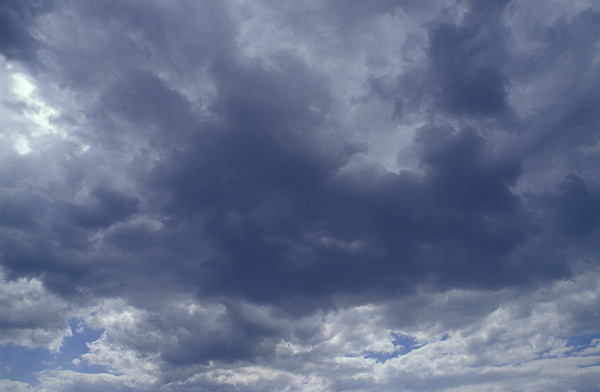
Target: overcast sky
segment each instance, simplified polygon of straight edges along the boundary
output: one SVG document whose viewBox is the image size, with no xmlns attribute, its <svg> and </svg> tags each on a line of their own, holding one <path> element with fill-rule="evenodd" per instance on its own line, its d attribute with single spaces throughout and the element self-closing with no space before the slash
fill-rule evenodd
<svg viewBox="0 0 600 392">
<path fill-rule="evenodd" d="M 591 392 L 600 390 L 600 8 L 596 0 L 430 0 L 225 0 L 221 1 L 125 0 L 3 0 L 0 4 L 0 390 L 20 392 L 151 391 L 316 391 L 488 391 Z"/>
</svg>

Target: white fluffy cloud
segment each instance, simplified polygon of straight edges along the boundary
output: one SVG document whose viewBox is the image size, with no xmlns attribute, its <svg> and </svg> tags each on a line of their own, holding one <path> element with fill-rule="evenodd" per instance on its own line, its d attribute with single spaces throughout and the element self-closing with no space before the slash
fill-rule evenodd
<svg viewBox="0 0 600 392">
<path fill-rule="evenodd" d="M 102 365 L 108 373 L 85 374 L 67 370 L 49 370 L 40 375 L 39 391 L 91 390 L 110 387 L 119 390 L 153 390 L 159 386 L 165 391 L 248 389 L 259 391 L 278 390 L 316 391 L 321 390 L 398 390 L 415 391 L 427 388 L 438 391 L 479 390 L 508 391 L 518 389 L 537 391 L 593 390 L 599 383 L 600 337 L 593 327 L 600 299 L 600 270 L 575 275 L 572 279 L 522 293 L 504 290 L 492 292 L 458 290 L 450 293 L 422 293 L 412 298 L 403 298 L 386 305 L 365 305 L 311 315 L 294 321 L 278 318 L 268 309 L 243 304 L 243 317 L 258 324 L 285 331 L 280 337 L 267 337 L 259 344 L 274 346 L 274 352 L 250 361 L 229 362 L 209 360 L 203 364 L 169 365 L 161 355 L 172 350 L 183 350 L 182 343 L 201 349 L 208 339 L 220 339 L 224 346 L 237 337 L 231 319 L 233 311 L 217 305 L 203 306 L 190 299 L 173 301 L 168 309 L 156 314 L 129 306 L 118 300 L 107 301 L 85 310 L 88 325 L 106 330 L 99 339 L 88 344 L 89 352 L 82 354 L 79 359 L 90 365 Z M 160 324 L 165 312 L 169 313 L 169 325 Z M 476 306 L 485 302 L 491 304 L 483 311 Z M 409 314 L 412 321 L 401 320 L 404 313 Z M 422 305 L 414 309 L 415 299 Z M 472 303 L 474 308 L 464 306 L 465 302 Z M 15 388 L 25 384 L 13 383 Z"/>
<path fill-rule="evenodd" d="M 42 282 L 35 278 L 20 278 L 10 281 L 0 271 L 0 331 L 0 343 L 5 344 L 9 343 L 27 347 L 44 347 L 52 351 L 57 351 L 61 347 L 63 338 L 71 335 L 71 331 L 67 324 L 68 317 L 71 306 L 65 301 L 54 295 L 44 288 Z"/>
</svg>

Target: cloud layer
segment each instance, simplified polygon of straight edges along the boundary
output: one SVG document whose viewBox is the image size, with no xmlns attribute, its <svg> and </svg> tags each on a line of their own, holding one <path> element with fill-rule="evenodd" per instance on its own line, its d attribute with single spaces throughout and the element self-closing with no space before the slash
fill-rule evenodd
<svg viewBox="0 0 600 392">
<path fill-rule="evenodd" d="M 30 3 L 8 2 L 0 7 L 1 100 L 0 194 L 1 350 L 50 350 L 56 361 L 33 374 L 37 382 L 17 377 L 6 359 L 0 386 L 19 391 L 122 390 L 442 391 L 489 390 L 591 391 L 598 389 L 599 329 L 600 152 L 598 136 L 600 11 L 593 2 L 433 1 L 311 2 L 287 4 L 265 0 L 184 2 L 152 1 L 87 2 L 54 0 Z M 57 365 L 74 338 L 88 343 L 70 365 Z M 103 330 L 99 339 L 86 333 Z"/>
</svg>

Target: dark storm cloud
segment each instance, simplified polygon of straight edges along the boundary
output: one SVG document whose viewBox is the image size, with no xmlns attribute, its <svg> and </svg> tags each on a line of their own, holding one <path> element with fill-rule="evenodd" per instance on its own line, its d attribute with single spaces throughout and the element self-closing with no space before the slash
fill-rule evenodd
<svg viewBox="0 0 600 392">
<path fill-rule="evenodd" d="M 600 195 L 597 182 L 592 179 L 585 179 L 578 175 L 569 174 L 556 185 L 552 192 L 548 192 L 538 195 L 529 195 L 530 203 L 538 211 L 534 219 L 542 217 L 545 224 L 538 233 L 537 238 L 545 243 L 539 244 L 540 254 L 550 263 L 557 265 L 558 260 L 566 256 L 573 258 L 592 261 L 599 250 L 598 241 L 600 222 L 599 208 L 600 204 Z"/>
<path fill-rule="evenodd" d="M 86 92 L 98 91 L 100 99 L 97 105 L 88 109 L 86 126 L 73 129 L 74 135 L 100 148 L 85 158 L 68 150 L 35 158 L 6 155 L 4 167 L 13 168 L 4 179 L 13 183 L 9 193 L 25 193 L 25 198 L 5 201 L 4 205 L 19 204 L 5 214 L 4 226 L 18 219 L 35 226 L 25 232 L 5 231 L 3 261 L 10 270 L 29 275 L 43 274 L 54 289 L 67 294 L 86 284 L 83 280 L 95 281 L 103 288 L 108 282 L 96 278 L 112 280 L 111 274 L 122 267 L 130 250 L 122 248 L 110 257 L 90 251 L 95 245 L 89 239 L 95 232 L 113 227 L 107 234 L 107 243 L 123 243 L 123 238 L 114 238 L 120 233 L 139 227 L 138 233 L 147 233 L 142 242 L 148 248 L 155 239 L 145 224 L 132 223 L 125 227 L 118 224 L 127 222 L 138 209 L 140 200 L 135 193 L 136 176 L 143 172 L 149 152 L 184 144 L 182 137 L 194 123 L 196 117 L 190 111 L 190 104 L 179 94 L 169 89 L 161 78 L 136 66 L 150 60 L 152 50 L 161 51 L 159 61 L 173 61 L 176 66 L 195 67 L 212 58 L 211 54 L 224 52 L 230 37 L 222 7 L 216 2 L 205 2 L 197 14 L 205 22 L 171 24 L 172 18 L 189 18 L 195 15 L 185 8 L 166 8 L 156 2 L 143 7 L 135 2 L 120 2 L 116 8 L 103 3 L 76 3 L 68 5 L 82 19 L 70 21 L 69 28 L 78 32 L 62 42 L 62 31 L 49 29 L 45 38 L 52 36 L 57 40 L 54 49 L 59 57 L 70 61 L 49 62 L 47 72 L 64 87 L 68 87 L 88 101 Z M 123 159 L 122 153 L 138 148 L 141 158 Z M 62 126 L 70 127 L 73 122 L 66 114 L 55 120 Z M 118 189 L 123 185 L 114 183 L 115 177 L 125 178 L 131 189 Z M 112 30 L 103 30 L 86 29 L 91 25 L 103 26 L 112 23 Z M 27 204 L 27 200 L 33 200 L 29 212 L 18 206 Z M 117 275 L 117 285 L 128 278 Z M 24 66 L 36 67 L 34 62 L 24 62 Z M 170 44 L 176 36 L 181 45 Z M 62 153 L 66 154 L 67 159 L 55 159 Z M 136 33 L 141 35 L 143 44 L 136 40 Z M 166 235 L 161 244 L 173 239 Z M 103 259 L 102 267 L 95 263 Z"/>
<path fill-rule="evenodd" d="M 432 115 L 439 115 L 441 111 L 464 121 L 475 119 L 486 119 L 505 120 L 510 118 L 511 109 L 507 101 L 510 82 L 506 69 L 511 59 L 509 48 L 509 33 L 503 23 L 502 18 L 510 1 L 500 1 L 488 6 L 484 6 L 477 2 L 466 2 L 458 2 L 444 10 L 448 15 L 426 22 L 428 36 L 424 42 L 415 36 L 409 36 L 402 45 L 402 51 L 407 54 L 418 45 L 419 49 L 427 52 L 427 64 L 418 63 L 415 70 L 407 70 L 396 77 L 373 75 L 370 81 L 373 92 L 382 99 L 391 101 L 393 105 L 393 116 L 402 120 L 402 114 L 425 110 Z M 469 7 L 459 21 L 453 19 L 450 10 L 463 6 Z"/>
<path fill-rule="evenodd" d="M 280 338 L 290 335 L 290 327 L 283 325 L 278 325 L 274 319 L 262 319 L 248 313 L 243 307 L 231 301 L 225 308 L 225 312 L 218 319 L 219 328 L 210 330 L 198 330 L 198 322 L 202 323 L 202 318 L 190 318 L 180 314 L 174 314 L 174 319 L 182 320 L 183 324 L 176 326 L 169 323 L 164 324 L 165 334 L 174 334 L 177 338 L 178 344 L 166 346 L 161 352 L 161 358 L 170 367 L 182 367 L 200 363 L 205 364 L 212 360 L 217 360 L 230 362 L 242 360 L 255 360 L 258 356 L 264 359 L 272 358 L 275 345 Z"/>
<path fill-rule="evenodd" d="M 521 169 L 521 163 L 518 157 L 507 155 L 494 157 L 492 151 L 485 151 L 485 139 L 475 131 L 468 129 L 457 133 L 451 128 L 424 129 L 418 139 L 425 149 L 422 160 L 427 169 L 427 180 L 432 188 L 430 192 L 437 198 L 437 202 L 450 209 L 455 209 L 461 213 L 473 212 L 482 209 L 492 212 L 497 211 L 505 211 L 513 209 L 518 202 L 518 197 L 513 194 L 509 187 L 515 184 Z"/>
<path fill-rule="evenodd" d="M 125 219 L 131 215 L 135 211 L 138 200 L 111 190 L 110 189 L 96 188 L 90 193 L 91 201 L 86 201 L 86 203 L 81 205 L 74 204 L 67 206 L 66 211 L 69 218 L 76 224 L 86 229 L 91 229 L 101 227 L 108 227 L 117 222 Z"/>
<path fill-rule="evenodd" d="M 538 60 L 512 57 L 504 19 L 510 2 L 499 2 L 484 7 L 481 2 L 460 3 L 468 8 L 461 20 L 435 16 L 425 24 L 424 40 L 413 40 L 423 54 L 423 60 L 391 75 L 370 75 L 364 82 L 378 98 L 391 103 L 397 120 L 409 121 L 409 115 L 420 114 L 412 146 L 415 170 L 388 171 L 376 162 L 362 161 L 369 148 L 351 138 L 341 119 L 333 85 L 339 81 L 289 48 L 266 57 L 245 55 L 235 42 L 240 33 L 221 2 L 181 3 L 172 6 L 124 1 L 114 5 L 98 2 L 64 2 L 77 17 L 56 16 L 59 28 L 47 28 L 47 47 L 40 50 L 48 62 L 45 77 L 82 107 L 54 120 L 63 127 L 73 123 L 71 138 L 90 144 L 84 152 L 62 146 L 41 157 L 7 154 L 2 162 L 21 173 L 8 175 L 0 193 L 1 261 L 10 277 L 37 276 L 64 298 L 123 298 L 155 315 L 143 326 L 175 339 L 152 349 L 147 341 L 122 340 L 140 352 L 158 353 L 166 367 L 270 358 L 279 340 L 303 335 L 279 324 L 290 317 L 300 319 L 319 310 L 415 295 L 415 289 L 423 285 L 433 290 L 522 288 L 570 276 L 570 256 L 578 246 L 581 254 L 592 254 L 600 220 L 598 185 L 578 174 L 561 173 L 551 188 L 538 194 L 518 192 L 519 181 L 554 150 L 564 139 L 576 145 L 597 141 L 598 93 L 591 43 L 558 54 L 549 44 L 559 42 L 564 47 L 597 35 L 598 16 L 592 10 L 581 13 L 570 22 L 560 21 L 541 36 L 548 62 L 573 64 L 585 56 L 588 60 L 572 78 L 572 89 L 557 82 L 557 90 L 569 95 L 566 105 L 558 98 L 540 109 L 541 113 L 555 112 L 558 121 L 545 120 L 510 105 L 511 82 L 531 78 L 523 64 Z M 414 2 L 328 3 L 327 10 L 346 9 L 348 18 L 336 22 L 352 30 L 364 12 L 375 18 L 400 7 L 405 12 L 425 12 Z M 165 298 L 174 293 L 192 293 L 195 298 L 224 304 L 225 311 L 214 327 L 202 317 L 171 309 Z M 6 6 L 12 38 L 0 47 L 10 57 L 17 46 L 34 51 L 26 21 L 30 12 Z M 246 314 L 241 302 L 269 306 L 281 319 L 268 326 Z M 493 300 L 462 314 L 461 321 L 492 311 L 498 304 Z M 470 298 L 458 301 L 457 308 L 469 308 Z M 65 40 L 61 28 L 78 33 Z M 488 125 L 511 117 L 510 125 Z M 78 110 L 85 111 L 85 120 L 75 120 Z M 209 332 L 196 333 L 199 324 Z"/>
<path fill-rule="evenodd" d="M 556 205 L 557 219 L 561 231 L 568 235 L 576 237 L 587 236 L 594 233 L 600 224 L 600 194 L 596 186 L 590 189 L 582 178 L 576 175 L 571 174 L 564 180 L 558 186 L 559 193 L 556 198 Z"/>
<path fill-rule="evenodd" d="M 319 302 L 331 295 L 355 295 L 403 292 L 421 280 L 429 278 L 470 285 L 506 285 L 519 279 L 504 258 L 527 237 L 527 214 L 522 211 L 519 198 L 510 191 L 520 172 L 520 159 L 510 155 L 494 157 L 486 155 L 484 138 L 473 130 L 457 131 L 449 127 L 424 129 L 418 141 L 423 147 L 424 178 L 406 173 L 395 174 L 382 172 L 339 173 L 345 155 L 336 160 L 313 151 L 300 151 L 286 144 L 286 125 L 275 122 L 279 126 L 275 141 L 269 127 L 261 128 L 259 134 L 253 128 L 213 131 L 191 146 L 190 152 L 179 155 L 158 178 L 164 178 L 171 197 L 167 210 L 182 215 L 190 230 L 196 230 L 210 241 L 215 250 L 201 266 L 201 292 L 238 295 L 264 302 L 298 301 L 305 297 Z M 277 109 L 271 106 L 272 117 L 278 120 Z M 248 106 L 261 101 L 254 96 Z M 294 110 L 301 103 L 294 101 Z M 256 124 L 249 120 L 243 124 Z"/>
<path fill-rule="evenodd" d="M 434 126 L 420 130 L 417 142 L 422 148 L 421 163 L 426 172 L 422 178 L 410 173 L 345 173 L 341 170 L 360 149 L 334 140 L 319 140 L 321 131 L 330 125 L 324 115 L 331 110 L 327 83 L 295 56 L 283 53 L 274 59 L 278 69 L 268 70 L 254 60 L 233 59 L 226 63 L 214 58 L 210 69 L 218 94 L 210 109 L 225 122 L 199 121 L 185 97 L 167 87 L 163 81 L 148 72 L 129 71 L 129 64 L 104 89 L 100 103 L 102 112 L 131 124 L 133 135 L 142 138 L 164 158 L 137 181 L 141 197 L 151 201 L 164 197 L 164 204 L 140 205 L 137 197 L 96 187 L 81 203 L 67 203 L 53 212 L 86 229 L 106 228 L 128 220 L 135 211 L 162 216 L 174 233 L 188 232 L 172 253 L 197 264 L 198 277 L 176 263 L 171 274 L 179 275 L 191 286 L 198 284 L 200 293 L 239 296 L 267 303 L 303 299 L 325 299 L 335 295 L 403 292 L 424 279 L 449 279 L 449 284 L 486 285 L 511 285 L 515 271 L 505 260 L 518 243 L 526 241 L 525 224 L 528 215 L 521 211 L 519 197 L 510 192 L 520 172 L 520 158 L 510 155 L 489 156 L 486 141 L 477 131 Z M 441 78 L 443 105 L 457 115 L 492 115 L 506 111 L 504 77 L 496 65 L 502 62 L 503 40 L 493 40 L 494 33 L 501 32 L 498 20 L 502 8 L 482 9 L 474 6 L 461 25 L 439 24 L 432 27 L 430 53 L 435 74 Z M 117 35 L 124 29 L 138 32 L 151 47 L 171 53 L 163 40 L 172 33 L 159 8 L 147 8 L 139 15 L 133 12 L 133 5 L 125 2 L 121 13 L 108 8 L 81 8 L 93 20 L 115 20 Z M 134 248 L 159 241 L 163 254 L 170 254 L 172 236 L 150 235 L 145 228 L 131 226 L 108 233 L 107 243 L 118 244 L 123 260 L 131 253 L 117 233 L 129 233 Z M 44 251 L 48 260 L 66 259 L 61 250 L 47 245 L 26 252 L 32 261 Z M 121 66 L 139 55 L 134 51 L 130 56 L 108 56 L 107 63 Z M 111 139 L 126 141 L 113 120 Z M 122 169 L 137 174 L 138 159 Z M 189 54 L 179 50 L 176 54 L 185 64 Z M 66 225 L 63 234 L 76 230 Z M 109 263 L 101 268 L 121 268 Z M 75 193 L 79 184 L 68 184 Z"/>
<path fill-rule="evenodd" d="M 319 80 L 310 75 L 307 68 L 296 59 L 281 57 L 282 72 L 269 73 L 254 64 L 238 66 L 229 70 L 218 70 L 216 74 L 222 93 L 217 100 L 216 107 L 228 121 L 227 127 L 206 124 L 189 140 L 185 149 L 157 168 L 152 179 L 168 194 L 167 213 L 174 218 L 181 216 L 192 231 L 202 226 L 202 232 L 218 249 L 206 269 L 209 277 L 205 284 L 223 290 L 237 292 L 266 300 L 304 291 L 303 285 L 325 278 L 303 269 L 302 264 L 314 264 L 310 242 L 315 240 L 315 224 L 330 202 L 326 193 L 327 182 L 353 151 L 352 146 L 327 146 L 330 151 L 324 151 L 312 141 L 324 121 L 310 108 L 327 106 L 327 95 L 319 86 Z M 324 281 L 311 288 L 321 291 Z M 307 246 L 306 251 L 298 249 Z"/>
<path fill-rule="evenodd" d="M 508 110 L 506 99 L 507 95 L 505 87 L 507 81 L 502 68 L 507 52 L 505 46 L 505 34 L 500 20 L 503 9 L 508 1 L 502 1 L 486 7 L 475 1 L 460 24 L 442 22 L 433 26 L 430 31 L 430 55 L 434 80 L 437 85 L 434 89 L 437 99 L 443 108 L 459 116 L 495 116 L 503 114 Z"/>
<path fill-rule="evenodd" d="M 31 27 L 36 17 L 51 10 L 53 2 L 52 0 L 39 0 L 28 2 L 22 2 L 18 0 L 8 0 L 0 3 L 0 51 L 6 58 L 22 60 L 27 59 L 35 54 L 38 44 L 37 40 L 33 36 Z"/>
<path fill-rule="evenodd" d="M 600 14 L 593 10 L 587 10 L 577 14 L 570 19 L 560 18 L 549 27 L 536 32 L 537 45 L 535 49 L 518 60 L 513 68 L 515 82 L 522 84 L 524 76 L 530 80 L 526 85 L 540 82 L 543 90 L 548 96 L 544 98 L 545 102 L 532 102 L 533 106 L 540 111 L 538 115 L 533 115 L 525 125 L 530 131 L 525 140 L 532 137 L 531 149 L 526 153 L 533 154 L 570 155 L 569 159 L 574 162 L 578 170 L 585 170 L 596 163 L 586 162 L 591 157 L 563 148 L 567 146 L 589 146 L 598 142 L 598 132 L 594 124 L 599 120 L 598 102 L 600 98 L 598 91 L 600 81 L 597 76 L 600 67 L 595 59 L 595 46 L 600 36 Z M 551 156 L 547 155 L 542 159 L 551 160 Z M 553 79 L 547 83 L 542 82 L 548 78 Z M 534 77 L 532 69 L 537 70 Z"/>
<path fill-rule="evenodd" d="M 228 71 L 219 68 L 215 74 L 221 91 L 216 106 L 231 123 L 229 128 L 200 132 L 190 150 L 159 168 L 159 176 L 164 178 L 171 194 L 170 207 L 182 211 L 200 212 L 201 218 L 196 219 L 209 228 L 204 235 L 211 236 L 220 251 L 208 261 L 206 286 L 269 301 L 309 292 L 316 297 L 334 293 L 361 292 L 361 288 L 382 292 L 403 291 L 406 285 L 432 273 L 415 262 L 419 246 L 442 238 L 449 241 L 452 233 L 463 232 L 466 237 L 455 243 L 486 250 L 479 255 L 471 254 L 466 259 L 494 256 L 496 251 L 503 255 L 523 236 L 521 227 L 496 227 L 481 231 L 484 216 L 489 211 L 504 210 L 509 215 L 519 201 L 508 189 L 519 173 L 520 162 L 512 156 L 485 161 L 482 149 L 484 140 L 473 132 L 466 132 L 456 140 L 446 137 L 443 130 L 423 142 L 425 146 L 424 161 L 428 168 L 426 179 L 422 182 L 409 174 L 383 174 L 369 181 L 367 191 L 351 185 L 368 183 L 364 177 L 372 174 L 337 175 L 354 150 L 338 151 L 339 158 L 323 155 L 309 139 L 321 120 L 308 110 L 310 105 L 326 106 L 327 96 L 297 60 L 279 57 L 282 71 L 268 73 L 254 65 L 243 64 Z M 473 210 L 472 220 L 458 215 Z M 353 249 L 349 244 L 362 242 L 363 246 Z M 458 275 L 464 275 L 463 270 L 452 264 Z"/>
</svg>

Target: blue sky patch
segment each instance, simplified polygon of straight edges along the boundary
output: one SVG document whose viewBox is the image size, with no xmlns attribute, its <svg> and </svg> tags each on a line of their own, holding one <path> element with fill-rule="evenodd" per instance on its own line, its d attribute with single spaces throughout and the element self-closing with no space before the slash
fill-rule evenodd
<svg viewBox="0 0 600 392">
<path fill-rule="evenodd" d="M 377 363 L 385 362 L 390 359 L 404 355 L 424 345 L 417 342 L 416 338 L 398 333 L 391 333 L 392 341 L 396 349 L 392 352 L 373 351 L 369 350 L 365 351 L 359 355 L 353 354 L 347 356 L 350 357 L 362 356 L 365 358 L 375 358 Z"/>
<path fill-rule="evenodd" d="M 417 348 L 423 346 L 417 342 L 416 338 L 410 336 L 397 333 L 392 333 L 393 340 L 392 342 L 396 348 L 396 352 L 400 355 L 404 355 L 412 351 Z"/>
<path fill-rule="evenodd" d="M 64 369 L 67 369 L 89 373 L 98 373 L 105 372 L 105 368 L 97 365 L 89 366 L 83 361 L 76 365 L 71 362 L 89 351 L 87 344 L 100 338 L 105 329 L 95 329 L 87 327 L 80 319 L 73 318 L 68 321 L 72 331 L 72 336 L 64 339 L 60 354 L 55 357 L 56 364 Z"/>
<path fill-rule="evenodd" d="M 567 341 L 567 346 L 571 348 L 571 353 L 576 353 L 581 352 L 588 348 L 592 347 L 592 341 L 595 339 L 600 339 L 600 332 L 594 332 L 596 333 L 591 333 L 579 335 L 573 335 L 566 337 Z"/>
<path fill-rule="evenodd" d="M 73 318 L 68 321 L 73 335 L 65 338 L 59 352 L 54 354 L 44 348 L 30 348 L 9 344 L 0 346 L 0 379 L 5 379 L 23 382 L 33 385 L 39 384 L 35 374 L 45 370 L 59 368 L 88 373 L 99 373 L 107 371 L 104 367 L 95 365 L 89 366 L 83 361 L 76 365 L 72 361 L 89 351 L 86 344 L 97 340 L 105 330 L 86 327 L 81 320 Z"/>
<path fill-rule="evenodd" d="M 54 360 L 52 354 L 47 350 L 43 348 L 28 348 L 21 346 L 16 346 L 12 344 L 0 346 L 0 379 L 6 379 L 23 382 L 33 385 L 37 385 L 37 379 L 35 374 L 48 368 L 48 364 Z"/>
</svg>

